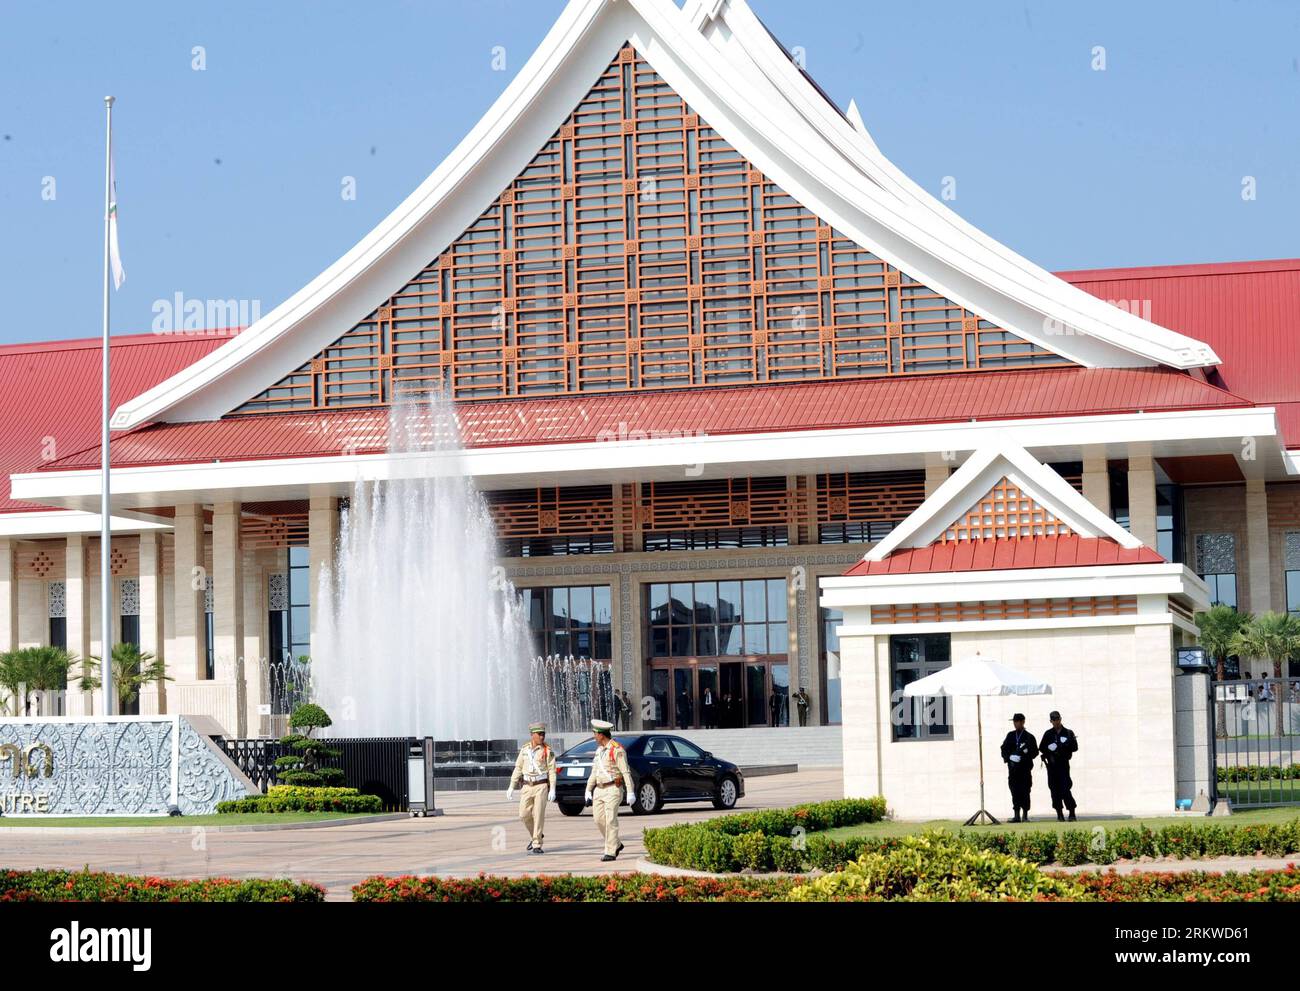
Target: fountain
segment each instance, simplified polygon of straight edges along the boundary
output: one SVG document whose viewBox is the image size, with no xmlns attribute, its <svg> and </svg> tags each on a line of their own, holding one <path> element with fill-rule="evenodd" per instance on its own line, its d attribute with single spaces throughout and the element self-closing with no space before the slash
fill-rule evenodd
<svg viewBox="0 0 1300 991">
<path fill-rule="evenodd" d="M 496 562 L 497 542 L 488 507 L 465 470 L 464 454 L 452 405 L 445 397 L 395 402 L 389 416 L 389 458 L 375 466 L 379 477 L 358 479 L 342 521 L 334 567 L 322 570 L 319 601 L 324 602 L 312 665 L 316 698 L 334 717 L 331 736 L 430 736 L 440 741 L 518 740 L 534 714 L 529 697 L 530 633 L 519 597 Z"/>
<path fill-rule="evenodd" d="M 552 733 L 574 732 L 587 733 L 592 718 L 616 722 L 616 706 L 609 664 L 591 659 L 549 655 L 535 658 L 530 667 L 530 694 L 534 710 L 542 714 Z"/>
</svg>

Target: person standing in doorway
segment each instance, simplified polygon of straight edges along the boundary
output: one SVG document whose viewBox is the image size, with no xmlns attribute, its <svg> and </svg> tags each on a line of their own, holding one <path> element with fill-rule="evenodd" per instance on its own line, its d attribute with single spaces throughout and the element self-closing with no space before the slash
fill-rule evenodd
<svg viewBox="0 0 1300 991">
<path fill-rule="evenodd" d="M 1032 787 L 1032 776 L 1034 761 L 1038 754 L 1038 748 L 1034 735 L 1025 729 L 1025 715 L 1017 712 L 1012 718 L 1014 728 L 1004 739 L 1001 749 L 1001 755 L 1008 768 L 1008 782 L 1014 809 L 1013 822 L 1029 821 L 1030 795 Z"/>
<path fill-rule="evenodd" d="M 711 687 L 705 687 L 701 700 L 702 720 L 704 728 L 716 728 L 715 705 L 715 701 Z"/>
<path fill-rule="evenodd" d="M 1068 821 L 1076 821 L 1076 803 L 1072 793 L 1072 780 L 1070 774 L 1070 762 L 1078 747 L 1077 738 L 1073 731 L 1063 726 L 1059 711 L 1052 711 L 1049 715 L 1051 727 L 1043 736 L 1038 749 L 1046 767 L 1051 798 L 1058 820 L 1065 820 L 1063 809 L 1068 810 Z"/>
<path fill-rule="evenodd" d="M 631 805 L 635 793 L 634 785 L 627 762 L 626 752 L 622 745 L 612 738 L 613 724 L 602 720 L 592 720 L 590 724 L 596 744 L 596 751 L 585 794 L 586 804 L 592 806 L 594 818 L 604 842 L 603 862 L 614 861 L 624 847 L 619 838 L 618 810 L 623 803 Z"/>
<path fill-rule="evenodd" d="M 542 723 L 535 723 L 530 726 L 530 742 L 520 749 L 506 795 L 508 801 L 513 799 L 516 788 L 521 786 L 519 817 L 530 833 L 530 839 L 526 852 L 537 855 L 543 854 L 543 840 L 546 803 L 556 799 L 556 758 L 546 742 L 546 726 Z"/>
<path fill-rule="evenodd" d="M 794 698 L 797 707 L 799 723 L 800 727 L 806 727 L 810 705 L 810 699 L 804 687 L 801 685 Z"/>
</svg>

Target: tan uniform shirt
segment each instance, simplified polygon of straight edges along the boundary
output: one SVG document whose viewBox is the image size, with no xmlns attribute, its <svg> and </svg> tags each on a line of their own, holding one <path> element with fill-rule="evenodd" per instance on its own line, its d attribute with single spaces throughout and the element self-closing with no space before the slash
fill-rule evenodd
<svg viewBox="0 0 1300 991">
<path fill-rule="evenodd" d="M 590 795 L 597 785 L 605 785 L 622 780 L 628 794 L 634 790 L 632 777 L 628 766 L 625 748 L 612 739 L 608 744 L 598 746 L 593 761 L 592 771 L 588 783 L 587 790 Z"/>
<path fill-rule="evenodd" d="M 547 743 L 535 748 L 530 742 L 520 750 L 510 781 L 510 788 L 516 788 L 521 781 L 528 784 L 535 784 L 547 781 L 551 790 L 556 788 L 556 768 L 555 755 Z"/>
</svg>

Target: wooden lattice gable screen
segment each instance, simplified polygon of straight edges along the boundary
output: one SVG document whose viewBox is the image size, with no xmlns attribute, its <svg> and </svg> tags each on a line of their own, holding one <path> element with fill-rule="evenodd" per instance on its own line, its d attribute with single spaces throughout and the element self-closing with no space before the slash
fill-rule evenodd
<svg viewBox="0 0 1300 991">
<path fill-rule="evenodd" d="M 240 408 L 240 413 L 385 405 L 402 392 L 447 388 L 460 400 L 944 372 L 1070 363 L 958 306 L 845 238 L 778 188 L 705 123 L 632 48 L 626 46 L 555 136 L 474 224 L 412 281 L 319 355 Z"/>
<path fill-rule="evenodd" d="M 1073 532 L 1070 528 L 1004 476 L 961 518 L 952 523 L 939 538 L 939 542 L 946 542 L 1004 537 L 1066 535 Z"/>
</svg>

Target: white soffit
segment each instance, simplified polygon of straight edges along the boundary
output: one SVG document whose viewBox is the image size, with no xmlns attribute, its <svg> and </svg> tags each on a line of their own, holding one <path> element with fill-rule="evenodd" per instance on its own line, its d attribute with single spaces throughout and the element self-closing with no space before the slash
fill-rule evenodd
<svg viewBox="0 0 1300 991">
<path fill-rule="evenodd" d="M 334 342 L 447 248 L 525 167 L 554 134 L 625 42 L 631 42 L 651 66 L 719 133 L 781 188 L 858 244 L 981 317 L 1082 365 L 1119 367 L 1158 364 L 1186 369 L 1218 363 L 1209 346 L 1135 317 L 1058 279 L 962 221 L 882 156 L 856 113 L 849 120 L 835 110 L 790 61 L 743 0 L 696 0 L 680 10 L 669 0 L 571 0 L 550 32 L 487 114 L 423 184 L 359 243 L 310 283 L 230 342 L 114 411 L 113 426 L 122 430 L 147 422 L 215 419 L 235 409 Z"/>
<path fill-rule="evenodd" d="M 1021 492 L 1068 526 L 1076 534 L 1084 538 L 1108 537 L 1127 549 L 1141 547 L 1141 541 L 1100 511 L 1049 466 L 1041 463 L 1021 446 L 1006 446 L 979 449 L 906 519 L 866 555 L 866 561 L 882 561 L 895 550 L 928 546 L 940 537 L 951 524 L 962 517 L 1004 477 L 1017 486 Z"/>
</svg>

